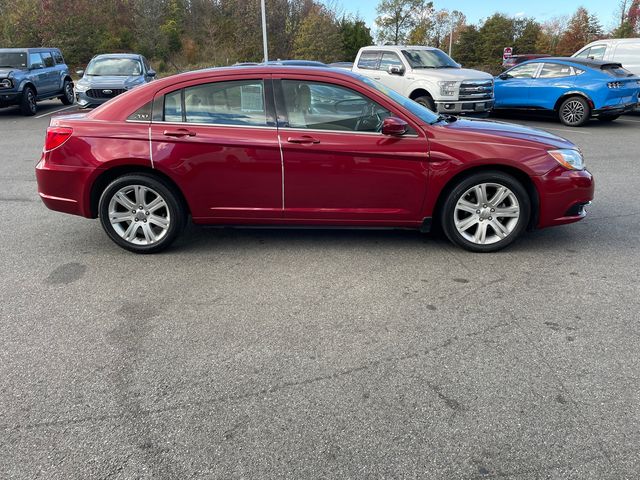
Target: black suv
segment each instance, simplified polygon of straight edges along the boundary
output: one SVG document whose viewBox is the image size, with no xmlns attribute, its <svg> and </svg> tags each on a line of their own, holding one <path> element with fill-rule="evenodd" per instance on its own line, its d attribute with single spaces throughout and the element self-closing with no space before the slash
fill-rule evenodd
<svg viewBox="0 0 640 480">
<path fill-rule="evenodd" d="M 67 66 L 59 49 L 51 48 L 33 48 L 15 49 L 0 49 L 0 108 L 18 104 L 23 115 L 35 115 L 37 108 L 37 101 L 54 98 L 58 98 L 66 105 L 71 105 L 74 101 L 74 85 Z"/>
</svg>

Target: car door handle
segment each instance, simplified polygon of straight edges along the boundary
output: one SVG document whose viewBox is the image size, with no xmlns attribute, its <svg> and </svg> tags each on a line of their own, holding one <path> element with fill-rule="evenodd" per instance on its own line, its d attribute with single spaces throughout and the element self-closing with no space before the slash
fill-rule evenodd
<svg viewBox="0 0 640 480">
<path fill-rule="evenodd" d="M 380 78 L 382 77 L 373 77 L 373 79 L 378 80 L 382 79 Z"/>
<path fill-rule="evenodd" d="M 290 143 L 301 144 L 319 144 L 320 140 L 307 135 L 304 135 L 300 137 L 289 137 L 286 141 Z"/>
<path fill-rule="evenodd" d="M 196 136 L 196 132 L 191 131 L 186 129 L 178 129 L 174 130 L 166 130 L 162 133 L 166 136 L 173 137 L 192 137 Z"/>
</svg>

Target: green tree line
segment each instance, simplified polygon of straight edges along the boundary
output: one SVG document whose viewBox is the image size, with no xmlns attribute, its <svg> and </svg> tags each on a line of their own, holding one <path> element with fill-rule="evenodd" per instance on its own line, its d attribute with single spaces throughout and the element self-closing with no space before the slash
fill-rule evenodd
<svg viewBox="0 0 640 480">
<path fill-rule="evenodd" d="M 71 2 L 59 0 L 0 0 L 0 47 L 53 46 L 61 48 L 69 65 L 81 66 L 97 53 L 123 51 L 136 51 L 156 61 L 158 69 L 171 71 L 198 66 L 215 66 L 232 64 L 238 62 L 261 61 L 263 57 L 260 0 L 75 0 Z M 316 0 L 266 0 L 266 4 L 270 59 L 303 58 L 329 62 L 353 59 L 359 48 L 373 42 L 370 30 L 361 18 L 343 15 Z"/>
</svg>

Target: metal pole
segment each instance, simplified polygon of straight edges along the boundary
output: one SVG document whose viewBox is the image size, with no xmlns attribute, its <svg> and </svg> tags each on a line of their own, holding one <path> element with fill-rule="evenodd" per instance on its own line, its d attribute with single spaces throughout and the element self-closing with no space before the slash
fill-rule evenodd
<svg viewBox="0 0 640 480">
<path fill-rule="evenodd" d="M 449 51 L 448 53 L 451 58 L 452 52 L 452 44 L 453 26 L 453 17 L 450 22 L 450 32 L 449 47 Z"/>
<path fill-rule="evenodd" d="M 262 27 L 263 44 L 264 58 L 264 62 L 268 62 L 268 57 L 267 36 L 266 13 L 265 4 L 265 0 L 261 0 Z"/>
</svg>

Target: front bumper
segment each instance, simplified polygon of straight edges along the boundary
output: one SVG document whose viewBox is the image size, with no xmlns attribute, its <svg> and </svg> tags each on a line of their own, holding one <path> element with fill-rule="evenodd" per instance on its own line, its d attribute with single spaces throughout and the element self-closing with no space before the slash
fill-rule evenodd
<svg viewBox="0 0 640 480">
<path fill-rule="evenodd" d="M 0 108 L 20 104 L 22 97 L 21 93 L 17 92 L 4 92 L 0 91 Z"/>
<path fill-rule="evenodd" d="M 484 113 L 489 112 L 493 109 L 494 103 L 494 99 L 484 99 L 486 100 L 472 101 L 435 101 L 436 107 L 438 113 L 458 114 L 473 113 Z"/>
<path fill-rule="evenodd" d="M 90 97 L 84 92 L 77 92 L 76 90 L 75 96 L 77 105 L 81 108 L 87 108 L 96 107 L 106 102 L 112 98 L 96 98 Z"/>
<path fill-rule="evenodd" d="M 531 177 L 534 182 L 539 193 L 539 213 L 537 227 L 542 228 L 576 222 L 586 217 L 585 207 L 589 205 L 594 198 L 595 184 L 592 174 L 587 169 L 578 171 L 573 170 L 569 171 L 559 165 L 545 175 Z"/>
</svg>

